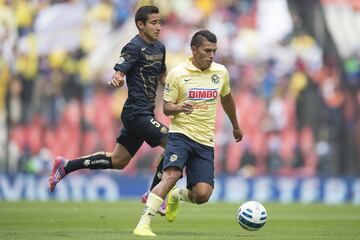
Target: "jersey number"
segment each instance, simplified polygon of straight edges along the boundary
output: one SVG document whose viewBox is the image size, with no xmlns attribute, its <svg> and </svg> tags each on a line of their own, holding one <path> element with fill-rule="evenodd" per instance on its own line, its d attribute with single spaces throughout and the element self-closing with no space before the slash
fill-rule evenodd
<svg viewBox="0 0 360 240">
<path fill-rule="evenodd" d="M 160 123 L 153 118 L 149 121 L 156 127 L 159 128 L 161 126 Z"/>
</svg>

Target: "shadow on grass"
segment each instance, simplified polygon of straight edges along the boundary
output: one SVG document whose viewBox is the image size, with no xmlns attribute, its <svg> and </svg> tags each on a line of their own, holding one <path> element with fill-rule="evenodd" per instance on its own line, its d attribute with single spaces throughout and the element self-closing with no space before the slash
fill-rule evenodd
<svg viewBox="0 0 360 240">
<path fill-rule="evenodd" d="M 163 231 L 159 230 L 155 232 L 158 236 L 162 236 L 181 237 L 187 238 L 189 237 L 193 239 L 199 238 L 220 239 L 229 239 L 242 238 L 249 239 L 254 238 L 258 238 L 259 236 L 257 235 L 241 232 L 236 233 L 232 232 L 225 233 L 223 232 L 217 232 L 216 230 L 208 231 L 209 232 L 201 231 Z"/>
</svg>

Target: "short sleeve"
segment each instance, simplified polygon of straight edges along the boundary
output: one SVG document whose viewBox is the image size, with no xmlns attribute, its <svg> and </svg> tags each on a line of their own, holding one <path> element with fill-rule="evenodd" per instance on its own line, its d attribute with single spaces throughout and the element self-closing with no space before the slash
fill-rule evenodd
<svg viewBox="0 0 360 240">
<path fill-rule="evenodd" d="M 126 74 L 133 66 L 138 60 L 139 58 L 139 51 L 138 47 L 134 44 L 132 43 L 128 43 L 122 50 L 119 59 L 118 63 L 115 64 L 114 69 L 114 70 L 119 71 L 120 71 Z"/>
<path fill-rule="evenodd" d="M 176 75 L 174 71 L 172 69 L 168 74 L 165 81 L 165 85 L 163 99 L 168 102 L 176 103 L 178 98 L 179 92 L 179 87 Z"/>
<path fill-rule="evenodd" d="M 224 85 L 223 83 L 222 88 L 220 94 L 221 96 L 225 96 L 229 94 L 230 92 L 230 79 L 228 71 L 225 68 L 224 81 Z"/>
</svg>

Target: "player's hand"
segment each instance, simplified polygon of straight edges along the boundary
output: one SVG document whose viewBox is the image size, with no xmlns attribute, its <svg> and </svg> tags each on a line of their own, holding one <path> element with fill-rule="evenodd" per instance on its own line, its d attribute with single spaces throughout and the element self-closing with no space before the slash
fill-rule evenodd
<svg viewBox="0 0 360 240">
<path fill-rule="evenodd" d="M 241 141 L 243 137 L 243 133 L 241 129 L 239 128 L 234 128 L 233 131 L 233 135 L 236 141 L 237 142 Z"/>
<path fill-rule="evenodd" d="M 119 88 L 123 86 L 125 82 L 124 78 L 124 74 L 118 71 L 113 75 L 113 76 L 112 80 L 109 83 L 110 85 L 114 87 Z"/>
<path fill-rule="evenodd" d="M 185 102 L 181 104 L 182 109 L 182 113 L 183 112 L 186 114 L 191 114 L 193 111 L 193 104 L 190 102 Z"/>
</svg>

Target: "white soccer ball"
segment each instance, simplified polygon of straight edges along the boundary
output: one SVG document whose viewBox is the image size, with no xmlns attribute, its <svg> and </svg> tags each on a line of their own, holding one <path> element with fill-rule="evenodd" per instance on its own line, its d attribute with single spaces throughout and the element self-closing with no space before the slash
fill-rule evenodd
<svg viewBox="0 0 360 240">
<path fill-rule="evenodd" d="M 239 208 L 237 212 L 237 220 L 240 225 L 245 229 L 249 231 L 254 231 L 258 230 L 264 226 L 267 220 L 267 214 L 266 210 L 262 204 L 258 202 L 254 201 L 249 201 L 244 203 L 239 207 Z"/>
</svg>

